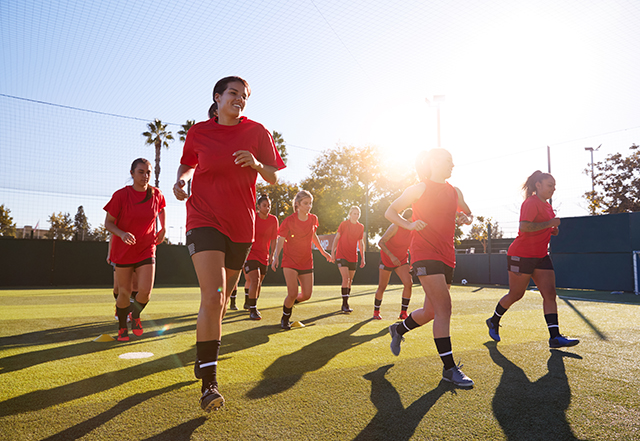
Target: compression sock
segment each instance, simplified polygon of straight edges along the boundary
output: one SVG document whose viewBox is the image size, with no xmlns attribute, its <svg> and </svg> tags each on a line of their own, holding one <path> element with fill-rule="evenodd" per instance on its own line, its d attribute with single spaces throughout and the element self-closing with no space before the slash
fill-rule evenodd
<svg viewBox="0 0 640 441">
<path fill-rule="evenodd" d="M 148 303 L 149 302 L 143 303 L 139 302 L 136 300 L 134 300 L 131 310 L 132 310 L 132 317 L 133 319 L 140 318 L 140 314 L 144 308 L 145 308 Z"/>
<path fill-rule="evenodd" d="M 116 306 L 116 310 L 118 318 L 119 324 L 119 329 L 127 329 L 127 317 L 129 313 L 129 307 L 124 308 L 120 308 Z"/>
<path fill-rule="evenodd" d="M 382 299 L 378 300 L 379 299 L 374 299 L 374 310 L 379 312 L 380 308 L 382 302 Z"/>
<path fill-rule="evenodd" d="M 203 392 L 208 385 L 212 383 L 217 385 L 217 363 L 219 354 L 220 344 L 221 344 L 220 340 L 209 340 L 211 341 L 196 342 L 197 359 L 195 363 L 199 363 L 199 368 L 200 376 L 202 379 L 202 387 L 201 391 Z"/>
<path fill-rule="evenodd" d="M 434 338 L 437 350 L 442 361 L 445 369 L 449 369 L 455 366 L 455 364 L 452 353 L 451 337 L 444 337 L 442 338 Z"/>
<path fill-rule="evenodd" d="M 230 297 L 230 306 L 232 307 L 236 305 L 236 303 L 237 289 L 234 289 L 231 294 Z"/>
<path fill-rule="evenodd" d="M 249 298 L 248 301 L 249 310 L 250 309 L 256 309 L 257 307 L 257 299 L 253 299 Z"/>
<path fill-rule="evenodd" d="M 491 319 L 491 321 L 494 325 L 497 328 L 499 324 L 500 320 L 507 310 L 498 302 L 493 315 Z"/>
<path fill-rule="evenodd" d="M 412 315 L 410 315 L 398 326 L 397 326 L 396 330 L 399 335 L 403 335 L 407 332 L 420 326 L 412 317 Z"/>
<path fill-rule="evenodd" d="M 289 322 L 292 314 L 292 308 L 287 308 L 287 307 L 283 305 L 283 311 L 282 320 L 288 322 Z"/>
<path fill-rule="evenodd" d="M 343 305 L 345 307 L 349 306 L 348 305 L 348 303 L 350 295 L 350 290 L 352 289 L 343 287 L 341 288 Z"/>
<path fill-rule="evenodd" d="M 550 336 L 550 338 L 555 338 L 559 336 L 560 335 L 558 321 L 558 315 L 557 313 L 555 314 L 546 314 L 544 315 L 548 328 Z"/>
<path fill-rule="evenodd" d="M 403 296 L 402 301 L 401 311 L 407 311 L 410 302 L 410 298 L 404 298 Z"/>
</svg>

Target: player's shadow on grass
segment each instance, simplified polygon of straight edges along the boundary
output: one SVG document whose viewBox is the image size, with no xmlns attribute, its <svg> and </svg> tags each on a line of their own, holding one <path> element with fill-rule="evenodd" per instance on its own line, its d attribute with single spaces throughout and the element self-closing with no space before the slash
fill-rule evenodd
<svg viewBox="0 0 640 441">
<path fill-rule="evenodd" d="M 184 382 L 179 383 L 159 389 L 133 395 L 124 399 L 108 410 L 96 416 L 45 439 L 42 441 L 64 441 L 72 439 L 79 439 L 116 417 L 134 407 L 152 398 L 190 385 L 196 381 Z M 190 438 L 174 438 L 173 439 L 188 439 Z"/>
<path fill-rule="evenodd" d="M 365 428 L 355 437 L 353 441 L 386 440 L 402 441 L 411 439 L 418 425 L 436 402 L 442 396 L 448 391 L 453 390 L 453 386 L 443 381 L 434 389 L 428 392 L 410 405 L 405 409 L 401 401 L 400 395 L 393 386 L 384 376 L 393 365 L 387 365 L 365 375 L 363 377 L 371 382 L 371 401 L 378 412 Z"/>
<path fill-rule="evenodd" d="M 87 340 L 39 350 L 34 350 L 6 357 L 0 358 L 0 374 L 16 371 L 49 362 L 71 358 L 113 349 L 115 342 L 99 343 Z M 21 347 L 77 340 L 79 337 L 92 336 L 96 337 L 104 333 L 109 334 L 114 332 L 118 326 L 115 322 L 103 322 L 66 327 L 34 332 L 15 337 L 9 347 Z M 194 321 L 195 315 L 171 317 L 154 321 L 150 320 L 146 323 L 151 323 L 155 326 L 174 325 L 166 331 L 161 330 L 152 332 L 146 332 L 142 338 L 133 342 L 142 342 L 144 338 L 163 336 L 171 334 L 195 330 L 195 323 L 182 326 L 175 326 L 177 322 Z"/>
<path fill-rule="evenodd" d="M 558 350 L 550 350 L 551 354 L 547 363 L 548 373 L 534 382 L 530 381 L 523 370 L 508 359 L 500 352 L 495 342 L 487 342 L 487 346 L 492 359 L 503 371 L 501 379 L 492 401 L 493 413 L 502 428 L 507 440 L 519 441 L 525 439 L 558 440 L 577 440 L 571 429 L 565 413 L 569 406 L 571 399 L 571 391 L 565 369 L 564 358 L 583 359 L 579 355 Z"/>
<path fill-rule="evenodd" d="M 157 435 L 147 438 L 142 441 L 191 441 L 193 432 L 207 421 L 206 417 L 202 416 L 202 417 L 195 418 L 163 432 Z"/>
<path fill-rule="evenodd" d="M 322 338 L 290 354 L 285 355 L 279 358 L 263 371 L 263 379 L 245 395 L 251 399 L 258 399 L 284 392 L 295 385 L 305 374 L 319 369 L 326 365 L 329 361 L 339 354 L 359 345 L 387 334 L 388 330 L 384 328 L 377 333 L 359 336 L 352 335 L 371 320 L 365 320 L 352 326 L 348 329 L 333 335 Z M 291 332 L 301 332 L 299 331 L 287 331 Z"/>
</svg>

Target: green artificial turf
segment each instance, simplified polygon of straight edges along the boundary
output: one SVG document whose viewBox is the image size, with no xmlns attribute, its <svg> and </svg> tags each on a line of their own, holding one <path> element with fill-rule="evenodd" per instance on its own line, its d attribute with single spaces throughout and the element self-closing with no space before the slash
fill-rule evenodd
<svg viewBox="0 0 640 441">
<path fill-rule="evenodd" d="M 582 339 L 578 347 L 550 351 L 539 293 L 532 291 L 510 309 L 502 321 L 502 342 L 496 344 L 488 338 L 485 322 L 506 289 L 493 287 L 459 286 L 452 287 L 453 312 L 451 332 L 455 360 L 464 363 L 463 371 L 477 383 L 473 389 L 462 389 L 441 381 L 442 365 L 437 355 L 429 324 L 407 334 L 399 358 L 390 353 L 388 326 L 396 321 L 400 308 L 400 287 L 392 286 L 386 292 L 381 311 L 383 321 L 371 320 L 375 286 L 353 286 L 351 301 L 353 314 L 340 314 L 340 287 L 316 286 L 311 300 L 295 307 L 292 319 L 302 321 L 307 326 L 286 331 L 279 330 L 284 287 L 264 287 L 258 305 L 264 320 L 250 322 L 247 311 L 229 311 L 224 319 L 218 376 L 221 392 L 227 401 L 222 410 L 207 415 L 199 408 L 200 385 L 193 375 L 196 318 L 199 305 L 198 288 L 156 288 L 142 318 L 145 334 L 126 343 L 92 341 L 102 334 L 117 335 L 111 289 L 0 290 L 0 440 L 210 440 L 414 440 L 434 439 L 489 440 L 640 439 L 640 369 L 640 298 L 588 291 L 558 291 L 561 332 Z M 410 311 L 424 302 L 422 288 L 415 286 Z M 150 352 L 150 358 L 123 359 L 118 356 L 134 352 Z"/>
</svg>

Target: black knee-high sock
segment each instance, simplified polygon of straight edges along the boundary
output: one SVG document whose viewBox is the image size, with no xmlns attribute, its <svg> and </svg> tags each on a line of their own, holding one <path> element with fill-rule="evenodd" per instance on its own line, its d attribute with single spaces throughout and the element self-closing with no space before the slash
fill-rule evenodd
<svg viewBox="0 0 640 441">
<path fill-rule="evenodd" d="M 209 340 L 211 341 L 198 342 L 196 343 L 197 357 L 197 363 L 199 363 L 199 369 L 202 380 L 202 391 L 204 391 L 207 386 L 212 383 L 217 386 L 217 364 L 219 353 L 220 344 L 221 344 L 220 340 Z"/>
<path fill-rule="evenodd" d="M 116 306 L 116 308 L 119 324 L 119 328 L 122 329 L 127 329 L 127 318 L 129 311 L 129 307 L 124 308 L 120 308 Z"/>
<path fill-rule="evenodd" d="M 396 330 L 399 335 L 403 335 L 407 332 L 420 326 L 412 317 L 412 313 L 398 326 L 397 326 Z"/>
<path fill-rule="evenodd" d="M 237 293 L 237 289 L 234 289 L 231 294 L 230 296 L 232 304 L 235 304 Z"/>
<path fill-rule="evenodd" d="M 290 320 L 292 313 L 292 308 L 287 308 L 287 307 L 283 305 L 283 311 L 282 320 L 289 322 Z"/>
<path fill-rule="evenodd" d="M 550 338 L 555 338 L 559 336 L 560 335 L 558 321 L 558 315 L 557 313 L 555 314 L 546 314 L 544 315 L 548 328 L 550 336 Z"/>
<path fill-rule="evenodd" d="M 455 364 L 452 353 L 452 348 L 451 341 L 450 337 L 445 337 L 441 338 L 434 338 L 435 344 L 442 361 L 445 369 L 449 369 L 455 366 Z"/>
<path fill-rule="evenodd" d="M 256 309 L 257 307 L 257 299 L 253 299 L 249 298 L 248 301 L 248 305 L 250 309 Z"/>
<path fill-rule="evenodd" d="M 506 313 L 507 309 L 501 306 L 502 305 L 498 302 L 495 309 L 493 316 L 491 318 L 492 323 L 496 326 L 499 324 L 500 320 L 505 313 Z"/>
<path fill-rule="evenodd" d="M 374 299 L 374 310 L 379 312 L 380 308 L 382 302 L 382 299 L 378 300 L 379 299 Z"/>
<path fill-rule="evenodd" d="M 350 294 L 351 289 L 349 288 L 342 287 L 341 289 L 342 295 L 343 305 L 348 305 L 348 302 Z"/>
<path fill-rule="evenodd" d="M 403 296 L 402 300 L 402 304 L 401 309 L 403 311 L 407 311 L 410 302 L 410 298 L 404 298 Z"/>
<path fill-rule="evenodd" d="M 142 311 L 146 306 L 149 302 L 143 303 L 142 303 L 136 300 L 135 299 L 132 305 L 132 318 L 135 319 L 139 318 Z"/>
</svg>

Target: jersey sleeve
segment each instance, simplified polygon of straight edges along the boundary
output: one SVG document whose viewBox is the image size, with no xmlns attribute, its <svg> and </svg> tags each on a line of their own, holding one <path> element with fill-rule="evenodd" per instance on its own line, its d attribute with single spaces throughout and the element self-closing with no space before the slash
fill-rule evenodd
<svg viewBox="0 0 640 441">
<path fill-rule="evenodd" d="M 363 224 L 359 224 L 360 232 L 358 239 L 358 240 L 362 240 L 364 237 L 364 226 Z"/>
<path fill-rule="evenodd" d="M 186 140 L 184 145 L 183 152 L 180 162 L 180 164 L 195 168 L 198 163 L 198 158 L 197 153 L 195 149 L 195 139 L 197 136 L 197 129 L 195 125 L 188 130 Z"/>
<path fill-rule="evenodd" d="M 521 208 L 520 221 L 533 222 L 538 214 L 538 209 L 536 205 L 533 200 L 527 199 L 523 204 Z"/>
<path fill-rule="evenodd" d="M 263 131 L 257 150 L 257 159 L 261 162 L 268 165 L 273 166 L 278 170 L 282 169 L 286 167 L 275 145 L 275 143 L 271 134 L 267 129 L 263 127 Z"/>
<path fill-rule="evenodd" d="M 277 236 L 284 237 L 286 238 L 288 236 L 289 226 L 289 218 L 286 218 L 282 223 L 277 230 Z"/>
<path fill-rule="evenodd" d="M 346 225 L 345 226 L 345 221 L 344 221 L 340 223 L 337 233 L 338 233 L 342 236 L 340 237 L 344 236 L 345 232 L 344 232 Z"/>
<path fill-rule="evenodd" d="M 108 212 L 112 216 L 117 219 L 121 211 L 122 207 L 122 192 L 117 190 L 112 196 L 111 200 L 105 205 L 104 210 Z"/>
<path fill-rule="evenodd" d="M 274 216 L 273 221 L 273 226 L 274 226 L 271 237 L 268 239 L 273 240 L 277 239 L 278 235 L 279 227 L 279 222 L 277 218 L 277 217 Z"/>
<path fill-rule="evenodd" d="M 313 215 L 314 216 L 313 221 L 314 221 L 313 228 L 313 233 L 316 233 L 317 229 L 319 226 L 319 224 L 317 216 Z"/>
<path fill-rule="evenodd" d="M 158 201 L 158 210 L 159 212 L 163 210 L 166 206 L 166 201 L 164 196 L 160 190 L 158 189 L 156 189 L 158 193 L 157 197 Z"/>
</svg>

